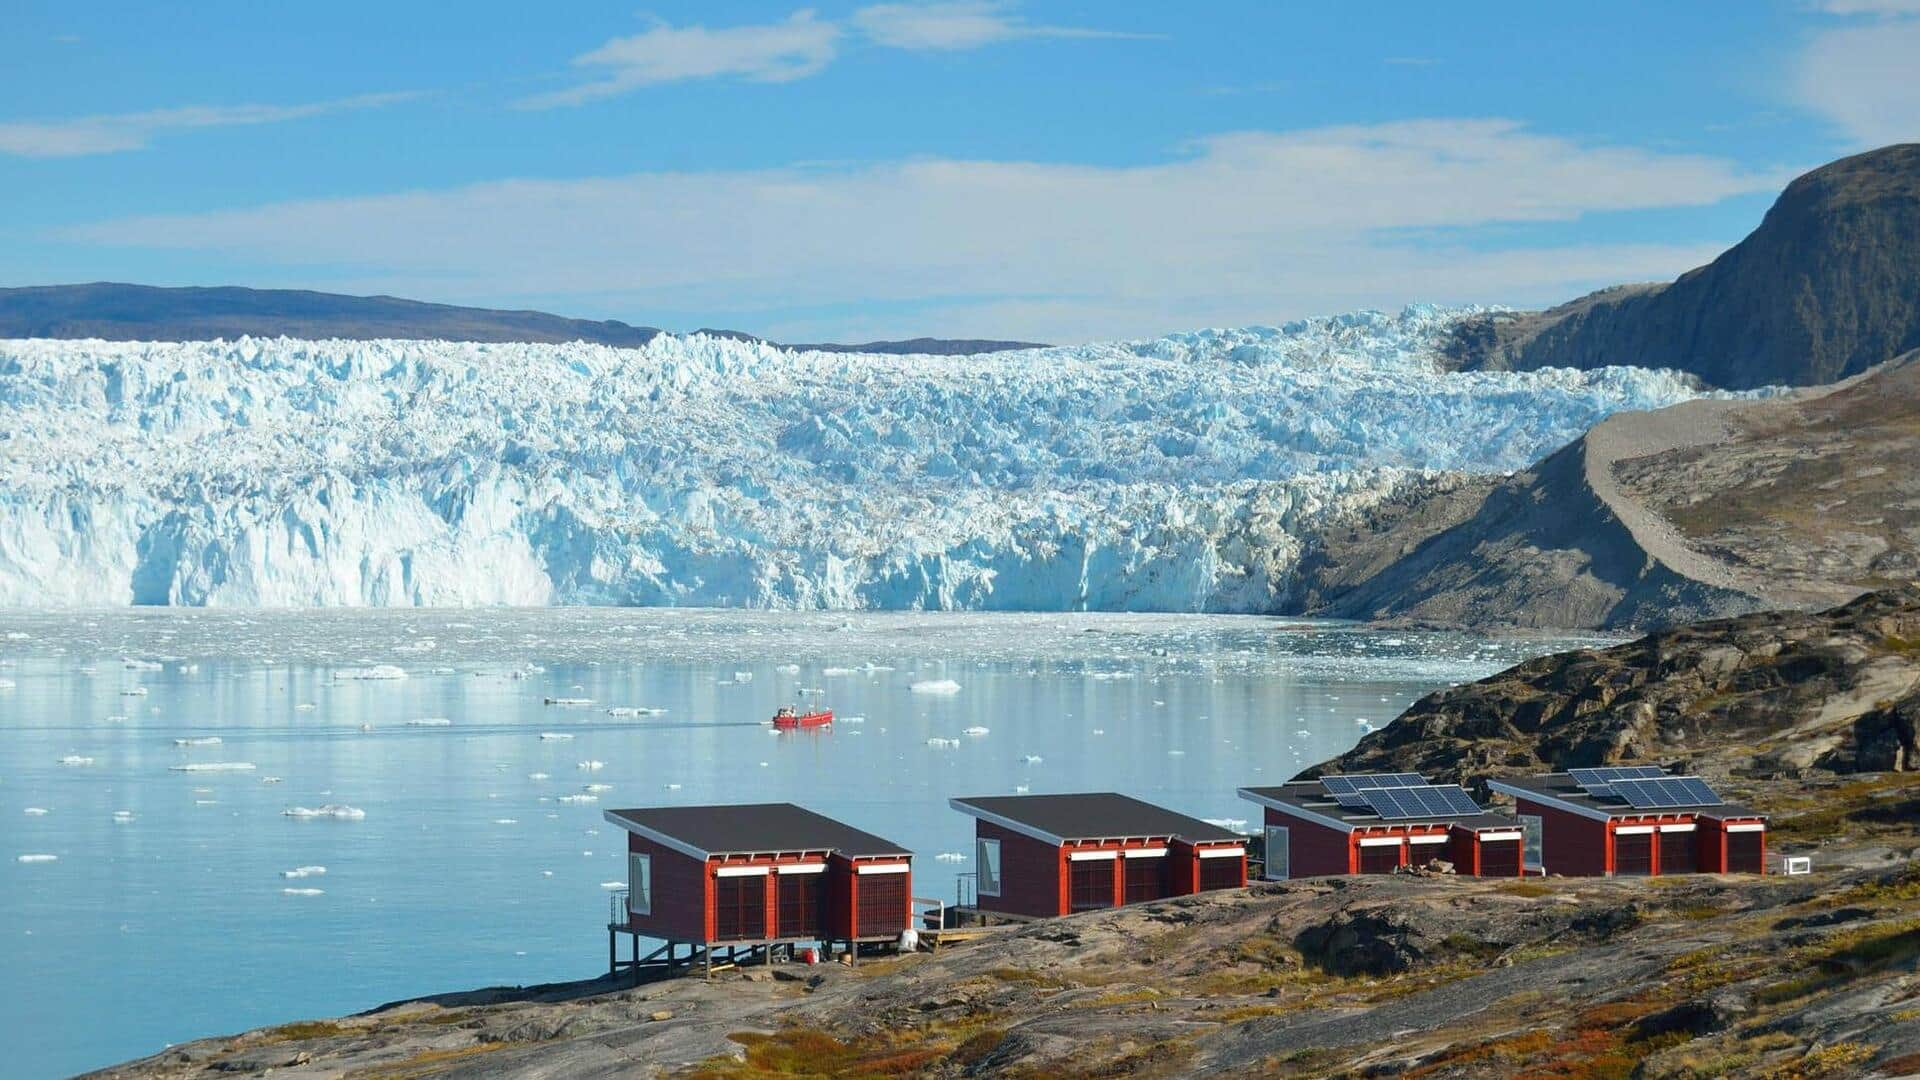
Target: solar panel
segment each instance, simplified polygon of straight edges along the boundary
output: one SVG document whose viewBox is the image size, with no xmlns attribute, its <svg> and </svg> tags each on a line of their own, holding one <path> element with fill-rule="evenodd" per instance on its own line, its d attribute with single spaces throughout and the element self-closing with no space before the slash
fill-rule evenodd
<svg viewBox="0 0 1920 1080">
<path fill-rule="evenodd" d="M 1475 815 L 1483 812 L 1465 790 L 1457 785 L 1427 785 L 1416 787 L 1402 787 L 1370 789 L 1362 792 L 1371 808 L 1383 819 L 1396 820 L 1426 819 Z"/>
<path fill-rule="evenodd" d="M 1348 774 L 1322 777 L 1320 782 L 1344 809 L 1367 810 L 1371 808 L 1363 793 L 1373 789 L 1421 786 L 1428 782 L 1422 775 L 1411 773 L 1391 773 L 1387 774 Z"/>
<path fill-rule="evenodd" d="M 1415 773 L 1387 773 L 1383 774 L 1342 774 L 1322 777 L 1320 782 L 1330 792 L 1335 794 L 1381 788 L 1426 786 L 1428 782 L 1425 777 Z"/>
<path fill-rule="evenodd" d="M 1623 779 L 1611 783 L 1612 790 L 1636 809 L 1658 809 L 1663 808 L 1720 805 L 1723 801 L 1700 777 L 1677 777 L 1663 776 L 1654 778 Z"/>
<path fill-rule="evenodd" d="M 1658 766 L 1605 766 L 1607 767 L 1574 768 L 1567 770 L 1570 776 L 1588 795 L 1603 796 L 1619 794 L 1615 786 L 1624 781 L 1668 778 L 1665 770 Z"/>
</svg>

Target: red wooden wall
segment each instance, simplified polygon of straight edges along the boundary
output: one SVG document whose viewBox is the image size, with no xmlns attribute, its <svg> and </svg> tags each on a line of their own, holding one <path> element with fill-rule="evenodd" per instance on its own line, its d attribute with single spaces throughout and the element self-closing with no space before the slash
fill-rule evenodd
<svg viewBox="0 0 1920 1080">
<path fill-rule="evenodd" d="M 1264 823 L 1269 826 L 1289 828 L 1289 877 L 1307 877 L 1352 874 L 1357 868 L 1350 833 L 1313 823 L 1267 807 L 1264 812 Z"/>
<path fill-rule="evenodd" d="M 1606 822 L 1584 817 L 1516 797 L 1516 813 L 1542 818 L 1542 853 L 1544 869 L 1549 873 L 1570 876 L 1604 876 L 1611 871 L 1611 836 Z"/>
<path fill-rule="evenodd" d="M 706 941 L 711 939 L 712 909 L 709 888 L 710 880 L 704 862 L 635 834 L 627 833 L 629 852 L 650 855 L 652 882 L 652 915 L 631 915 L 631 925 L 638 932 L 657 938 L 680 941 Z"/>
<path fill-rule="evenodd" d="M 1068 912 L 1067 884 L 1063 849 L 976 818 L 976 837 L 1000 841 L 1001 867 L 1000 896 L 979 895 L 976 902 L 982 910 L 1039 916 L 1059 916 Z"/>
</svg>

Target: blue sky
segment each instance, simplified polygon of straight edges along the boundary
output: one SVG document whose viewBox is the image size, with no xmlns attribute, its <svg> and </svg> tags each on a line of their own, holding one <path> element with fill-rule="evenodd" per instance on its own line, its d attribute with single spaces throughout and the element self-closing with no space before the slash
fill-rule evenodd
<svg viewBox="0 0 1920 1080">
<path fill-rule="evenodd" d="M 1739 239 L 1789 176 L 1847 152 L 1920 136 L 1920 0 L 1608 4 L 1256 4 L 1058 3 L 528 5 L 477 0 L 466 5 L 201 3 L 182 7 L 13 1 L 0 16 L 0 285 L 102 280 L 308 288 L 548 310 L 681 328 L 724 325 L 793 340 L 968 334 L 1066 341 L 1255 322 L 1412 301 L 1543 304 L 1613 281 L 1671 277 Z"/>
</svg>

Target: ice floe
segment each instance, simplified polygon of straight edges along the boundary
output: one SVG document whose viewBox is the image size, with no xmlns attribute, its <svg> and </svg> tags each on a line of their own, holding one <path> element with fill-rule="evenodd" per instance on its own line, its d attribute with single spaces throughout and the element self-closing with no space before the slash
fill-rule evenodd
<svg viewBox="0 0 1920 1080">
<path fill-rule="evenodd" d="M 387 681 L 408 679 L 408 673 L 403 669 L 394 665 L 382 664 L 364 668 L 337 669 L 333 674 L 334 680 L 355 681 Z"/>
<path fill-rule="evenodd" d="M 282 811 L 282 816 L 299 819 L 363 820 L 366 816 L 365 810 L 342 804 L 326 804 L 316 808 L 300 806 L 290 807 Z"/>
<path fill-rule="evenodd" d="M 169 766 L 169 770 L 177 772 L 200 773 L 253 771 L 256 767 L 254 763 L 238 761 L 228 762 L 208 762 L 186 763 Z"/>
<path fill-rule="evenodd" d="M 18 855 L 15 860 L 20 863 L 49 863 L 57 861 L 58 856 L 53 854 L 30 853 Z"/>
<path fill-rule="evenodd" d="M 943 695 L 950 695 L 959 693 L 961 689 L 960 684 L 952 679 L 943 678 L 937 679 L 916 681 L 911 684 L 909 688 L 911 692 L 920 694 Z"/>
<path fill-rule="evenodd" d="M 281 872 L 281 876 L 286 879 L 299 879 L 327 874 L 327 867 L 318 865 L 305 865 Z"/>
</svg>

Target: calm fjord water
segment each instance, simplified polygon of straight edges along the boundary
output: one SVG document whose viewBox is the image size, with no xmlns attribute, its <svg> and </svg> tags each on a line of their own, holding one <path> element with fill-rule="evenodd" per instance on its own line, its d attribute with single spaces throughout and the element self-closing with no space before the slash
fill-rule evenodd
<svg viewBox="0 0 1920 1080">
<path fill-rule="evenodd" d="M 956 874 L 971 870 L 970 821 L 947 807 L 949 795 L 1113 789 L 1207 818 L 1258 819 L 1234 787 L 1279 780 L 1344 749 L 1422 694 L 1576 642 L 1565 639 L 1494 641 L 1450 633 L 1383 633 L 1336 624 L 1228 616 L 766 613 L 605 609 L 397 612 L 0 612 L 0 974 L 0 1038 L 8 1047 L 8 1076 L 54 1076 L 158 1050 L 171 1041 L 360 1009 L 412 994 L 593 976 L 604 967 L 607 889 L 625 878 L 624 837 L 600 818 L 604 807 L 746 801 L 798 801 L 917 850 L 915 894 L 952 897 Z M 831 705 L 844 720 L 829 731 L 771 735 L 764 719 L 788 702 Z M 330 804 L 365 811 L 361 819 L 288 817 L 283 811 Z M 351 678 L 376 664 L 403 668 L 405 679 Z M 940 679 L 959 684 L 950 694 L 913 688 Z M 589 698 L 593 705 L 544 705 L 545 698 Z"/>
</svg>

